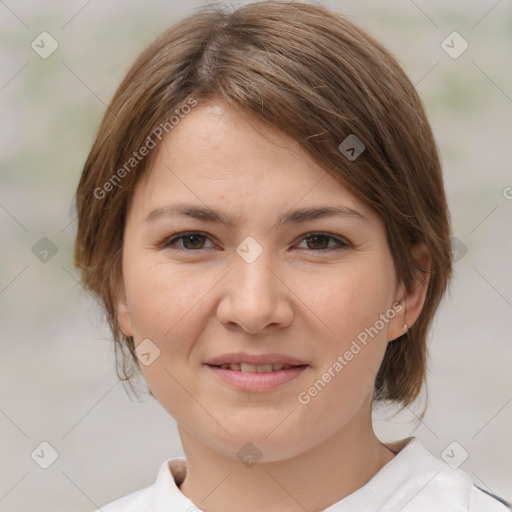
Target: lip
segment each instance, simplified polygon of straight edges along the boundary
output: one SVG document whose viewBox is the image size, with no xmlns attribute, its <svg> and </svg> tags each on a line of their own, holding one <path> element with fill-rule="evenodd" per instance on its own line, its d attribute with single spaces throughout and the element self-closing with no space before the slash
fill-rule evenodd
<svg viewBox="0 0 512 512">
<path fill-rule="evenodd" d="M 219 368 L 219 367 L 206 364 L 205 367 L 224 382 L 242 391 L 257 392 L 269 391 L 279 386 L 296 378 L 310 366 L 306 364 L 299 366 L 294 366 L 288 369 L 284 369 L 265 373 L 245 373 L 245 372 Z M 291 363 L 282 363 L 286 365 Z M 231 362 L 238 362 L 236 361 L 228 361 Z"/>
<path fill-rule="evenodd" d="M 219 366 L 223 364 L 236 363 L 245 363 L 254 365 L 277 364 L 285 364 L 293 366 L 300 366 L 309 364 L 304 361 L 299 360 L 283 354 L 272 353 L 262 354 L 250 354 L 243 352 L 233 352 L 218 356 L 207 361 L 204 364 L 211 366 Z"/>
</svg>

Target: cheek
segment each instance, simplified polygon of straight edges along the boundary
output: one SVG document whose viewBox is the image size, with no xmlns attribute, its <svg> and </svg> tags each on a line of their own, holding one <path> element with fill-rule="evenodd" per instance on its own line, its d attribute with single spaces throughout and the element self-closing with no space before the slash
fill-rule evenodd
<svg viewBox="0 0 512 512">
<path fill-rule="evenodd" d="M 186 325 L 197 325 L 196 319 L 201 316 L 201 302 L 206 290 L 212 287 L 214 283 L 203 273 L 197 270 L 193 272 L 180 265 L 171 265 L 167 262 L 155 261 L 151 258 L 146 258 L 146 262 L 142 261 L 126 265 L 129 277 L 125 278 L 130 308 L 130 314 L 134 327 L 136 338 L 143 337 L 159 339 L 173 339 L 173 334 L 182 329 Z"/>
<path fill-rule="evenodd" d="M 183 363 L 189 360 L 196 340 L 199 339 L 207 321 L 211 314 L 207 291 L 212 289 L 218 280 L 212 273 L 204 272 L 193 266 L 170 264 L 168 262 L 151 258 L 135 258 L 135 250 L 126 261 L 126 273 L 125 280 L 136 347 L 145 339 L 151 340 L 159 350 L 158 357 L 151 365 L 140 364 L 143 375 L 152 391 L 159 400 L 166 397 L 159 397 L 161 390 L 165 390 L 165 394 L 173 397 L 173 401 L 179 405 L 183 391 L 179 384 L 188 381 L 188 366 Z M 186 393 L 182 398 L 187 399 Z"/>
<path fill-rule="evenodd" d="M 384 321 L 380 317 L 391 309 L 393 298 L 394 275 L 393 268 L 383 264 L 384 258 L 379 261 L 368 261 L 368 264 L 346 268 L 334 275 L 328 286 L 324 288 L 324 292 L 315 294 L 320 319 L 330 328 L 322 331 L 328 333 L 317 340 L 322 346 L 320 363 L 317 370 L 321 381 L 317 387 L 322 391 L 312 398 L 319 410 L 327 414 L 333 402 L 339 404 L 339 414 L 343 415 L 347 410 L 352 410 L 373 392 L 373 383 L 383 358 L 387 344 L 387 333 L 390 319 L 394 316 L 394 312 Z"/>
<path fill-rule="evenodd" d="M 190 394 L 197 394 L 194 383 L 190 381 L 188 362 L 195 342 L 200 336 L 208 315 L 208 303 L 205 293 L 214 286 L 215 280 L 202 272 L 178 265 L 146 258 L 147 262 L 137 261 L 127 265 L 133 280 L 127 279 L 127 293 L 130 298 L 130 311 L 136 345 L 149 338 L 158 347 L 159 355 L 150 365 L 140 365 L 143 376 L 155 397 L 167 410 L 171 415 L 181 417 L 186 407 L 190 407 Z"/>
<path fill-rule="evenodd" d="M 320 336 L 315 341 L 323 347 L 317 353 L 320 357 L 314 375 L 297 400 L 305 414 L 304 421 L 313 429 L 315 418 L 323 418 L 321 427 L 327 435 L 331 429 L 344 424 L 364 406 L 370 406 L 372 400 L 374 381 L 384 355 L 387 344 L 387 324 L 378 324 L 379 329 L 375 330 L 375 324 L 390 305 L 391 296 L 387 282 L 377 280 L 379 273 L 366 269 L 366 271 L 355 271 L 339 274 L 334 285 L 331 280 L 329 291 L 315 296 L 322 321 L 329 326 L 328 334 Z"/>
<path fill-rule="evenodd" d="M 386 312 L 392 305 L 393 293 L 393 275 L 377 264 L 370 262 L 366 265 L 353 266 L 332 274 L 325 282 L 323 288 L 315 292 L 310 292 L 309 297 L 312 301 L 312 309 L 319 312 L 319 317 L 325 325 L 329 327 L 330 338 L 337 341 L 334 348 L 339 349 L 347 345 L 362 332 L 374 325 L 380 315 Z M 385 337 L 388 323 L 382 328 L 379 323 L 381 337 Z"/>
</svg>

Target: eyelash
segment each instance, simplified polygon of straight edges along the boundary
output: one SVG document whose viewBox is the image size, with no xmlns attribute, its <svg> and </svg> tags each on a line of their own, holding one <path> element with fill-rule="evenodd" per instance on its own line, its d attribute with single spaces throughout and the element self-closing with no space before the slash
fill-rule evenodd
<svg viewBox="0 0 512 512">
<path fill-rule="evenodd" d="M 184 232 L 166 239 L 159 245 L 159 248 L 178 251 L 192 252 L 196 252 L 207 249 L 188 249 L 181 247 L 173 246 L 177 240 L 181 240 L 189 236 L 199 236 L 208 238 L 208 236 L 201 232 L 191 231 L 189 232 Z M 303 249 L 308 252 L 318 253 L 327 252 L 338 249 L 345 250 L 352 246 L 347 242 L 326 232 L 312 232 L 306 234 L 301 238 L 300 242 L 318 236 L 322 236 L 336 241 L 339 245 L 338 247 L 315 250 L 316 249 Z"/>
</svg>

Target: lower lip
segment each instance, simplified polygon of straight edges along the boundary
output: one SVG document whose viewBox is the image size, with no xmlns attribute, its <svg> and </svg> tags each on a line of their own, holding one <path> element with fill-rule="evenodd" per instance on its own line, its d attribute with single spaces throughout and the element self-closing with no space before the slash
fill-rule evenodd
<svg viewBox="0 0 512 512">
<path fill-rule="evenodd" d="M 309 365 L 299 366 L 281 370 L 263 373 L 246 373 L 239 371 L 224 369 L 218 367 L 205 365 L 211 370 L 222 380 L 227 383 L 240 390 L 256 392 L 259 391 L 265 391 L 273 389 L 280 385 L 290 381 L 300 375 Z"/>
</svg>

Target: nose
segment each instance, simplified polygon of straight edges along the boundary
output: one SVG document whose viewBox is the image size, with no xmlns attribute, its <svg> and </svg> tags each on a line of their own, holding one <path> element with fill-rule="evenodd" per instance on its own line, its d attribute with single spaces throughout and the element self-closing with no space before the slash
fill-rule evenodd
<svg viewBox="0 0 512 512">
<path fill-rule="evenodd" d="M 283 328 L 291 324 L 293 317 L 293 311 L 291 302 L 293 294 L 285 283 L 279 270 L 279 266 L 271 256 L 271 250 L 264 250 L 253 260 L 244 257 L 243 252 L 234 254 L 234 266 L 223 281 L 222 296 L 217 311 L 217 319 L 228 328 L 239 328 L 246 332 L 253 334 L 259 334 L 269 329 Z"/>
</svg>

